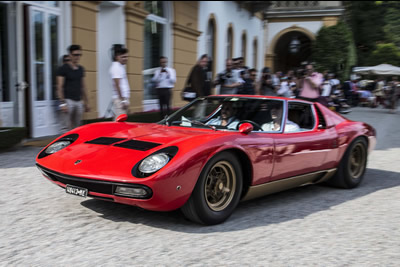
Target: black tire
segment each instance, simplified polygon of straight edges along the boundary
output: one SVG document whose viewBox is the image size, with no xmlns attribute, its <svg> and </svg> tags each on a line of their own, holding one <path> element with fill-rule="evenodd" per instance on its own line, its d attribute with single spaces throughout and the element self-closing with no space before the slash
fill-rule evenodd
<svg viewBox="0 0 400 267">
<path fill-rule="evenodd" d="M 366 168 L 367 160 L 367 141 L 363 138 L 358 138 L 353 141 L 346 151 L 339 165 L 337 172 L 327 183 L 332 186 L 349 189 L 357 187 L 361 183 L 363 179 Z"/>
<path fill-rule="evenodd" d="M 218 224 L 224 222 L 233 212 L 240 200 L 243 184 L 241 165 L 237 158 L 231 152 L 222 152 L 213 157 L 205 166 L 201 173 L 190 198 L 181 209 L 184 215 L 190 220 L 201 224 L 210 225 Z"/>
</svg>

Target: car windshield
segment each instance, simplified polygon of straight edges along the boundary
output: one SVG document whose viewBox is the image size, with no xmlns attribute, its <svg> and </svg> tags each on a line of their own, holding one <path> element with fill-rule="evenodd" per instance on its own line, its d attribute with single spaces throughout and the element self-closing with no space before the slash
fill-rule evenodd
<svg viewBox="0 0 400 267">
<path fill-rule="evenodd" d="M 159 123 L 174 126 L 204 128 L 208 128 L 216 130 L 223 130 L 236 131 L 242 123 L 247 122 L 252 124 L 255 131 L 275 131 L 280 129 L 272 130 L 271 126 L 274 122 L 281 125 L 283 117 L 283 100 L 237 97 L 214 97 L 199 98 L 174 113 Z"/>
</svg>

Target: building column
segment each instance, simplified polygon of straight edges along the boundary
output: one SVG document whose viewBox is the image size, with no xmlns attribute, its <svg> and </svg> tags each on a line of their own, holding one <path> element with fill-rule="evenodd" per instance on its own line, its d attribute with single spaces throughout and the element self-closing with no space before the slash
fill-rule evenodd
<svg viewBox="0 0 400 267">
<path fill-rule="evenodd" d="M 131 113 L 143 111 L 143 103 L 142 105 L 144 89 L 143 88 L 143 75 L 142 75 L 144 60 L 144 52 L 143 48 L 144 42 L 144 30 L 145 20 L 149 12 L 143 9 L 143 1 L 128 1 L 125 7 L 126 19 L 126 46 L 129 52 L 129 57 L 127 65 L 127 74 L 131 92 L 130 97 L 130 105 L 129 112 Z"/>
<path fill-rule="evenodd" d="M 88 97 L 90 108 L 90 112 L 85 112 L 83 118 L 86 119 L 94 119 L 98 117 L 97 100 L 97 20 L 98 6 L 100 2 L 96 1 L 72 1 L 71 7 L 72 19 L 72 43 L 75 44 L 81 45 L 83 54 L 80 63 L 85 69 L 85 79 L 87 90 L 86 92 Z M 99 56 L 105 56 L 104 54 Z"/>
<path fill-rule="evenodd" d="M 275 66 L 274 65 L 274 60 L 276 55 L 274 54 L 266 54 L 265 57 L 264 65 L 265 67 L 269 67 L 272 74 L 275 70 L 274 69 Z"/>
<path fill-rule="evenodd" d="M 182 101 L 181 94 L 183 88 L 190 71 L 197 61 L 197 52 L 198 38 L 201 33 L 198 29 L 198 11 L 199 5 L 198 1 L 174 1 L 174 12 L 173 35 L 173 55 L 174 69 L 176 70 L 177 80 L 172 95 L 172 107 L 180 107 L 187 103 L 186 101 Z"/>
</svg>

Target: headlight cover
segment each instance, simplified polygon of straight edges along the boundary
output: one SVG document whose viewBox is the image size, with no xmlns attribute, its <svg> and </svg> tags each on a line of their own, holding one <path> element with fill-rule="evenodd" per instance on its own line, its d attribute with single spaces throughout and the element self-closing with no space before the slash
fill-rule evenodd
<svg viewBox="0 0 400 267">
<path fill-rule="evenodd" d="M 159 154 L 154 154 L 144 159 L 139 166 L 139 171 L 145 174 L 148 174 L 153 173 L 157 171 L 163 167 L 169 162 L 170 158 L 167 154 L 168 153 L 157 153 Z"/>
<path fill-rule="evenodd" d="M 48 147 L 45 151 L 45 153 L 50 154 L 56 153 L 57 152 L 69 145 L 71 144 L 71 141 L 58 141 L 60 142 L 56 142 Z"/>
<path fill-rule="evenodd" d="M 71 134 L 66 136 L 65 136 L 54 142 L 45 149 L 38 155 L 38 159 L 40 159 L 53 154 L 59 151 L 68 146 L 77 140 L 79 136 L 78 134 Z"/>
<path fill-rule="evenodd" d="M 172 147 L 167 147 L 157 151 L 153 153 L 137 163 L 132 169 L 131 173 L 134 177 L 141 178 L 146 178 L 152 175 L 160 170 L 168 164 L 171 160 L 178 152 L 178 147 L 174 146 L 170 146 Z"/>
</svg>

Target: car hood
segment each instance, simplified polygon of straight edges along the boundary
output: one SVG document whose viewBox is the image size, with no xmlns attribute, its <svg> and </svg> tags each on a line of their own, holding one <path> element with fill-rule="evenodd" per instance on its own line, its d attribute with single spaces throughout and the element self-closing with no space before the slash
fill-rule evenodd
<svg viewBox="0 0 400 267">
<path fill-rule="evenodd" d="M 163 148 L 173 146 L 188 148 L 188 143 L 192 148 L 216 138 L 220 135 L 227 135 L 226 131 L 214 131 L 210 129 L 204 129 L 179 127 L 145 123 L 97 123 L 99 124 L 83 126 L 67 134 L 76 133 L 80 136 L 76 141 L 67 147 L 53 154 L 36 160 L 38 164 L 52 170 L 60 172 L 67 175 L 98 179 L 121 181 L 130 182 L 129 175 L 134 165 L 149 155 Z M 111 140 L 112 143 L 102 144 L 95 143 L 100 138 Z"/>
</svg>

